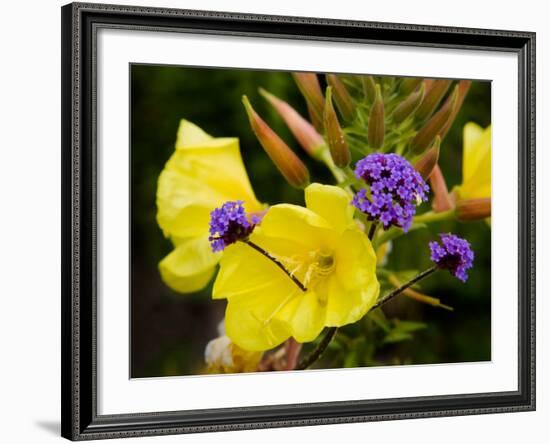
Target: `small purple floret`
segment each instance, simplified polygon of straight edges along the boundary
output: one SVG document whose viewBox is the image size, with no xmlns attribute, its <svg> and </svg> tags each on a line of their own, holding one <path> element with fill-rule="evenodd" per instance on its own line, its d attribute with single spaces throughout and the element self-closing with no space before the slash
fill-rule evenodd
<svg viewBox="0 0 550 444">
<path fill-rule="evenodd" d="M 435 242 L 430 242 L 429 245 L 431 252 L 431 259 L 439 268 L 448 270 L 456 277 L 464 283 L 468 279 L 467 270 L 473 266 L 474 255 L 469 242 L 455 235 L 449 233 L 447 234 L 440 234 L 441 243 Z"/>
<path fill-rule="evenodd" d="M 210 214 L 210 234 L 209 239 L 211 246 L 213 252 L 219 252 L 229 245 L 241 240 L 247 239 L 254 228 L 255 224 L 259 223 L 260 218 L 257 216 L 252 216 L 251 221 L 248 220 L 242 201 L 227 201 L 220 207 L 213 210 Z"/>
<path fill-rule="evenodd" d="M 392 225 L 402 228 L 405 232 L 409 230 L 416 211 L 416 205 L 427 200 L 427 195 L 429 188 L 421 176 L 406 159 L 396 154 L 373 153 L 357 162 L 355 170 L 356 177 L 364 181 L 369 185 L 370 193 L 365 189 L 358 190 L 351 203 L 358 209 L 367 215 L 370 221 L 379 220 L 386 229 Z"/>
</svg>

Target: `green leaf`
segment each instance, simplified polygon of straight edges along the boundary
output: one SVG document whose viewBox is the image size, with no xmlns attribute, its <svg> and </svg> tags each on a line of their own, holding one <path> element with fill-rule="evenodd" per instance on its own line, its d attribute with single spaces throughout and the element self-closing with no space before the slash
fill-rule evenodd
<svg viewBox="0 0 550 444">
<path fill-rule="evenodd" d="M 410 333 L 402 332 L 397 330 L 393 330 L 387 335 L 386 336 L 384 340 L 384 343 L 395 343 L 407 340 L 409 340 L 413 339 L 413 337 Z"/>
<path fill-rule="evenodd" d="M 355 351 L 351 351 L 346 357 L 344 361 L 344 367 L 346 368 L 350 368 L 357 367 L 358 365 L 357 352 Z"/>
<path fill-rule="evenodd" d="M 377 309 L 370 312 L 369 312 L 368 316 L 375 324 L 386 332 L 388 332 L 391 330 L 391 326 L 384 313 L 381 309 Z"/>
<path fill-rule="evenodd" d="M 394 319 L 394 325 L 395 325 L 393 330 L 396 331 L 408 333 L 413 332 L 427 328 L 426 324 L 422 322 L 410 321 L 405 321 Z"/>
<path fill-rule="evenodd" d="M 425 323 L 413 321 L 404 321 L 397 319 L 393 319 L 391 322 L 393 327 L 389 333 L 385 337 L 383 343 L 395 343 L 407 340 L 413 339 L 413 332 L 427 328 L 427 326 Z"/>
</svg>

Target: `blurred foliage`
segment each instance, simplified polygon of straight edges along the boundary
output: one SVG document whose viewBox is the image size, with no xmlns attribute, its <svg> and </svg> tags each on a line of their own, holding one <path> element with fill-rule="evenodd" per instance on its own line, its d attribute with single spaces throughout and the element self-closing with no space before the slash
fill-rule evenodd
<svg viewBox="0 0 550 444">
<path fill-rule="evenodd" d="M 210 300 L 211 286 L 194 295 L 178 295 L 163 284 L 158 273 L 158 263 L 171 249 L 170 242 L 164 238 L 156 222 L 155 194 L 158 176 L 173 151 L 179 120 L 186 117 L 212 135 L 239 137 L 244 162 L 258 199 L 270 203 L 285 202 L 303 204 L 302 193 L 291 188 L 284 180 L 259 145 L 250 128 L 240 99 L 246 93 L 258 112 L 295 151 L 307 165 L 315 181 L 333 183 L 332 177 L 323 165 L 312 161 L 299 147 L 278 115 L 257 92 L 262 87 L 287 101 L 303 115 L 307 115 L 306 106 L 289 73 L 226 69 L 213 69 L 142 65 L 131 65 L 131 276 L 132 292 L 131 377 L 143 377 L 194 374 L 203 372 L 203 353 L 207 342 L 215 337 L 217 325 L 223 317 L 225 302 Z M 405 297 L 397 298 L 381 310 L 377 310 L 359 322 L 341 329 L 316 367 L 349 367 L 371 365 L 414 364 L 491 360 L 490 341 L 491 237 L 490 227 L 484 222 L 465 224 L 444 222 L 433 225 L 433 231 L 419 229 L 395 240 L 387 268 L 397 271 L 428 268 L 429 262 L 428 242 L 438 232 L 451 231 L 469 240 L 477 256 L 467 286 L 441 272 L 421 283 L 421 291 L 437 298 L 456 309 L 452 312 L 424 305 Z M 462 126 L 472 120 L 485 128 L 490 123 L 491 83 L 475 81 L 455 122 L 442 145 L 440 163 L 450 189 L 461 182 L 462 144 Z M 315 345 L 307 344 L 306 351 Z"/>
</svg>

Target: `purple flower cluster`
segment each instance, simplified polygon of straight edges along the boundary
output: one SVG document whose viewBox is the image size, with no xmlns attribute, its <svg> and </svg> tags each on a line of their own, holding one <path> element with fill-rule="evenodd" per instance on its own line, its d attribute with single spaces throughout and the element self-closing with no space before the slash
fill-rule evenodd
<svg viewBox="0 0 550 444">
<path fill-rule="evenodd" d="M 420 175 L 407 160 L 396 154 L 389 154 L 375 153 L 369 155 L 357 162 L 355 170 L 356 177 L 366 182 L 369 186 L 369 190 L 361 189 L 355 195 L 351 203 L 358 209 L 367 215 L 369 220 L 379 220 L 386 229 L 392 225 L 402 228 L 406 233 L 412 224 L 413 217 L 416 212 L 416 206 L 427 199 L 428 186 Z"/>
<path fill-rule="evenodd" d="M 449 233 L 447 234 L 440 234 L 441 243 L 435 242 L 430 242 L 429 245 L 431 252 L 431 259 L 439 268 L 449 270 L 455 277 L 464 282 L 468 279 L 467 270 L 473 266 L 474 254 L 469 243 L 465 240 L 455 235 Z"/>
<path fill-rule="evenodd" d="M 259 222 L 259 218 L 253 216 L 251 221 L 248 220 L 242 201 L 227 201 L 220 207 L 213 210 L 210 214 L 210 234 L 209 239 L 213 253 L 214 252 L 222 251 L 225 247 L 238 241 L 246 239 L 250 234 L 254 228 L 255 224 Z"/>
</svg>

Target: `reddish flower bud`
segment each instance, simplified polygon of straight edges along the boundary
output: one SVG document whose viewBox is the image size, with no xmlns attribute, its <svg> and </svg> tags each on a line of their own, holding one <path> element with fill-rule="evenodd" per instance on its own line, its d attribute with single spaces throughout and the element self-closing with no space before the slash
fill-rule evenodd
<svg viewBox="0 0 550 444">
<path fill-rule="evenodd" d="M 371 103 L 374 101 L 376 93 L 376 83 L 373 77 L 374 76 L 362 76 L 361 79 L 363 87 L 363 91 L 365 96 L 366 97 L 368 102 Z"/>
<path fill-rule="evenodd" d="M 283 119 L 292 133 L 300 144 L 309 155 L 314 158 L 318 157 L 325 143 L 323 138 L 307 120 L 302 117 L 299 113 L 286 102 L 273 95 L 260 87 L 259 92 L 276 110 Z"/>
<path fill-rule="evenodd" d="M 384 104 L 381 91 L 381 87 L 377 83 L 376 88 L 375 98 L 371 108 L 369 118 L 367 132 L 368 142 L 371 147 L 375 149 L 381 148 L 384 142 L 385 130 L 385 123 Z"/>
<path fill-rule="evenodd" d="M 345 86 L 337 76 L 333 74 L 327 74 L 326 77 L 328 85 L 332 87 L 335 102 L 342 117 L 346 122 L 352 121 L 355 115 L 355 105 L 351 96 Z"/>
<path fill-rule="evenodd" d="M 407 95 L 413 92 L 422 82 L 422 78 L 411 77 L 409 78 L 405 78 L 401 83 L 400 88 L 400 92 L 405 95 Z"/>
<path fill-rule="evenodd" d="M 432 206 L 433 210 L 437 213 L 446 211 L 450 210 L 454 208 L 454 201 L 451 195 L 449 194 L 444 177 L 438 165 L 436 165 L 433 169 L 429 179 L 431 188 L 434 195 Z"/>
<path fill-rule="evenodd" d="M 309 173 L 307 168 L 303 163 L 281 138 L 269 127 L 253 109 L 247 97 L 243 96 L 243 101 L 252 129 L 260 143 L 277 168 L 285 178 L 289 184 L 297 188 L 305 188 L 309 183 Z"/>
<path fill-rule="evenodd" d="M 491 198 L 479 198 L 477 199 L 458 200 L 456 207 L 457 215 L 458 220 L 463 221 L 472 221 L 479 220 L 487 218 L 491 216 Z"/>
<path fill-rule="evenodd" d="M 325 132 L 328 142 L 330 153 L 335 165 L 341 167 L 345 167 L 350 163 L 351 157 L 349 149 L 343 132 L 334 109 L 332 101 L 332 91 L 331 86 L 327 87 L 324 112 L 324 120 Z"/>
<path fill-rule="evenodd" d="M 320 85 L 316 73 L 297 73 L 292 74 L 295 81 L 299 89 L 306 101 L 312 122 L 318 131 L 322 131 L 323 114 L 324 104 L 324 99 Z"/>
<path fill-rule="evenodd" d="M 394 122 L 399 123 L 403 122 L 406 118 L 413 114 L 418 107 L 421 103 L 424 97 L 425 91 L 425 87 L 423 83 L 418 90 L 413 92 L 402 101 L 394 110 L 392 115 Z"/>
<path fill-rule="evenodd" d="M 418 132 L 411 142 L 410 148 L 414 154 L 419 154 L 429 147 L 437 135 L 439 135 L 452 115 L 456 106 L 458 97 L 458 87 L 455 87 L 454 91 L 444 104 L 428 121 Z"/>
<path fill-rule="evenodd" d="M 438 163 L 440 148 L 440 144 L 441 140 L 439 136 L 435 140 L 433 146 L 415 163 L 414 167 L 421 175 L 425 179 L 429 178 L 433 170 Z"/>
<path fill-rule="evenodd" d="M 427 119 L 432 114 L 443 98 L 448 90 L 452 82 L 451 80 L 437 79 L 430 83 L 430 87 L 426 86 L 426 93 L 424 99 L 414 115 L 420 121 Z"/>
<path fill-rule="evenodd" d="M 468 92 L 472 82 L 469 80 L 462 80 L 458 82 L 458 93 L 457 102 L 451 115 L 447 122 L 441 131 L 441 138 L 443 139 L 446 135 L 461 108 L 465 98 Z"/>
</svg>

